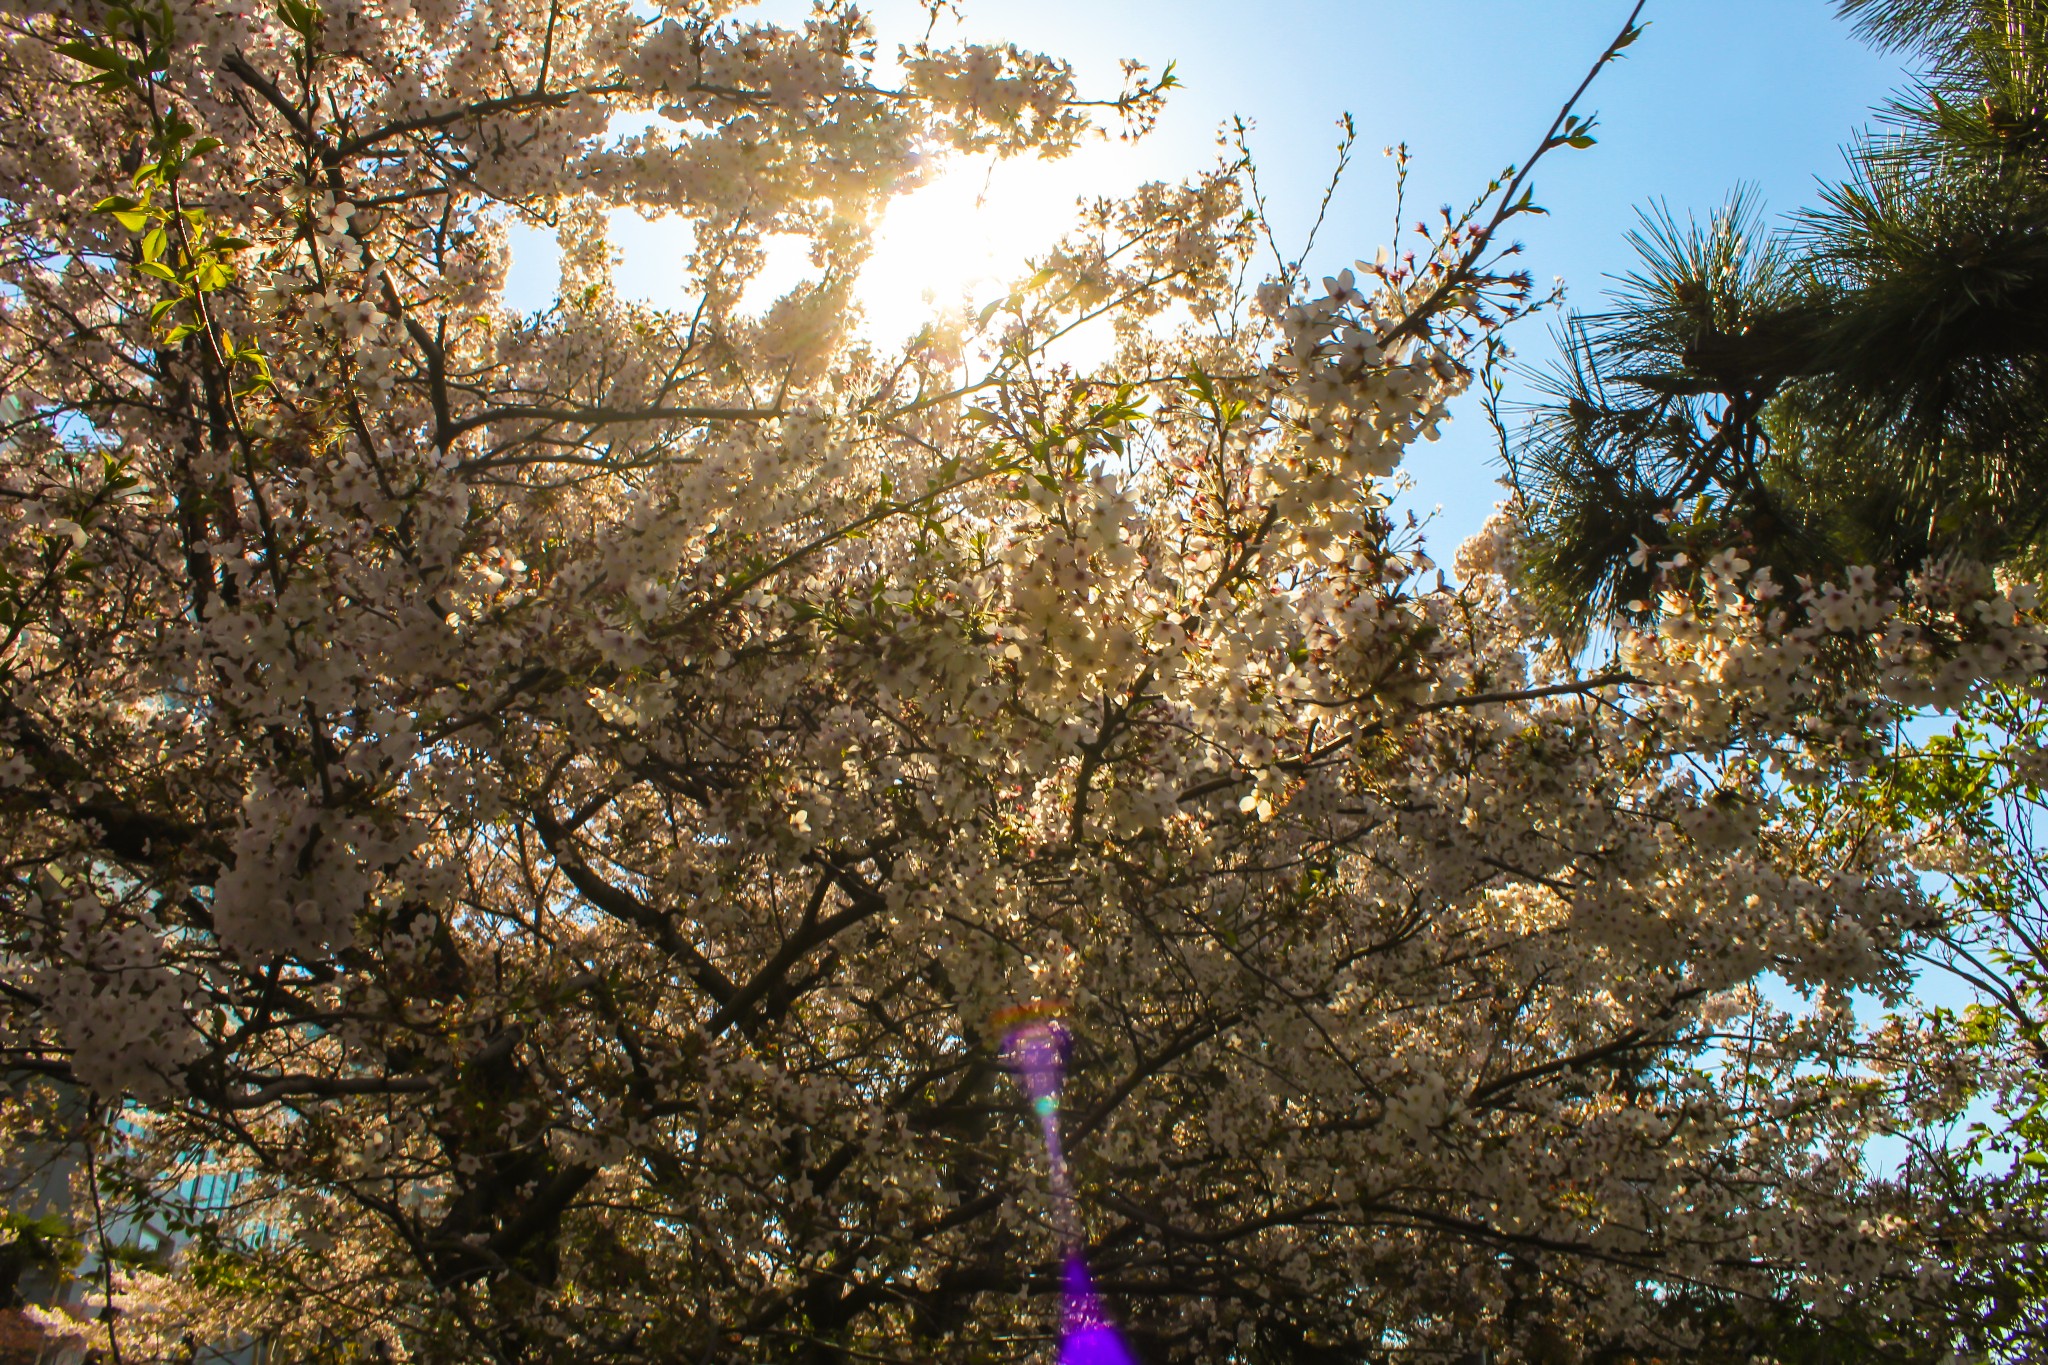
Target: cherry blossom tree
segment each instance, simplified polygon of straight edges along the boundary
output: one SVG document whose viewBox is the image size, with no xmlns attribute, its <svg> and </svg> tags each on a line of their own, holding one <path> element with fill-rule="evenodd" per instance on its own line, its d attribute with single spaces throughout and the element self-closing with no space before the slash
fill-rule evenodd
<svg viewBox="0 0 2048 1365">
<path fill-rule="evenodd" d="M 1533 206 L 1528 161 L 1400 253 L 1316 283 L 1273 244 L 1238 163 L 1102 204 L 1008 296 L 889 350 L 852 330 L 851 291 L 878 208 L 952 150 L 1054 155 L 1100 126 L 1142 128 L 1164 82 L 1091 100 L 1060 61 L 1006 47 L 883 46 L 851 4 L 778 28 L 719 0 L 79 4 L 4 7 L 0 363 L 8 404 L 0 472 L 0 1054 L 18 1081 L 7 1122 L 95 1154 L 92 1196 L 171 1208 L 199 1170 L 240 1181 L 148 1284 L 108 1269 L 104 1298 L 131 1306 L 127 1352 L 256 1332 L 293 1358 L 533 1361 L 1044 1359 L 1055 1326 L 1061 1250 L 1025 1104 L 1001 1071 L 1000 1020 L 1018 1005 L 1064 1002 L 1070 1175 L 1094 1280 L 1145 1360 L 1663 1359 L 1791 1330 L 1933 1358 L 1956 1264 L 2030 1228 L 1915 1169 L 1871 1175 L 1867 1139 L 1943 1119 L 1968 1091 L 1967 1059 L 1858 1027 L 1852 992 L 1898 993 L 1932 914 L 1894 841 L 1845 837 L 1818 795 L 1901 705 L 2035 683 L 2045 651 L 2033 597 L 1958 568 L 1899 588 L 1785 584 L 1727 554 L 1589 671 L 1508 588 L 1519 528 L 1503 519 L 1462 549 L 1452 582 L 1387 506 L 1391 479 L 1531 295 L 1502 233 Z M 674 214 L 689 306 L 657 311 L 613 292 L 607 213 Z M 563 243 L 559 299 L 537 316 L 504 307 L 508 230 L 550 225 Z M 747 300 L 769 234 L 806 239 L 815 277 L 764 307 Z M 1116 352 L 1085 371 L 1057 363 L 1060 338 L 1106 317 Z M 89 1097 L 97 1124 L 79 1140 L 46 1082 Z M 1575 96 L 1536 155 L 1588 139 Z"/>
</svg>

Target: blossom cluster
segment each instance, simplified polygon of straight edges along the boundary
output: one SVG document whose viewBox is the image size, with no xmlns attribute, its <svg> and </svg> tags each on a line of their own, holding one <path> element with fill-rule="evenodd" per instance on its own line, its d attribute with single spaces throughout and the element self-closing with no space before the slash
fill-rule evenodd
<svg viewBox="0 0 2048 1365">
<path fill-rule="evenodd" d="M 182 1090 L 183 1068 L 205 1050 L 189 1019 L 191 987 L 167 961 L 160 928 L 147 913 L 130 917 L 112 914 L 91 890 L 83 888 L 68 896 L 53 887 L 49 902 L 31 892 L 24 897 L 23 914 L 49 923 L 37 970 L 26 979 L 41 995 L 43 1017 L 70 1051 L 78 1082 L 101 1095 L 161 1100 Z"/>
<path fill-rule="evenodd" d="M 1655 630 L 1634 635 L 1622 649 L 1626 667 L 1667 689 L 1663 707 L 1712 746 L 1739 737 L 1780 737 L 1799 746 L 1780 755 L 1792 775 L 1816 777 L 1833 757 L 1865 762 L 1883 743 L 1889 727 L 1917 708 L 1958 709 L 1986 688 L 2031 684 L 2048 665 L 2048 632 L 2040 622 L 2038 591 L 2028 583 L 2000 585 L 1983 565 L 1938 561 L 1903 583 L 1884 584 L 1870 567 L 1852 567 L 1841 582 L 1781 584 L 1768 565 L 1755 565 L 1732 548 L 1707 558 L 1688 587 L 1665 592 Z M 1667 575 L 1689 567 L 1674 560 L 1663 564 Z"/>
</svg>

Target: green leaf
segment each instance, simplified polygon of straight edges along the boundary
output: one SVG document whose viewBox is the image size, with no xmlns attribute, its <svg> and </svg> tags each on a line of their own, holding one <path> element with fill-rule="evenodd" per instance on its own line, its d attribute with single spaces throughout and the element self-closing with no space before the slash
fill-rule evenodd
<svg viewBox="0 0 2048 1365">
<path fill-rule="evenodd" d="M 83 64 L 108 73 L 124 75 L 129 69 L 129 62 L 117 52 L 82 41 L 71 41 L 57 45 L 57 52 Z"/>
<path fill-rule="evenodd" d="M 116 211 L 114 215 L 121 225 L 131 231 L 145 231 L 151 220 L 151 216 L 144 211 Z"/>
<path fill-rule="evenodd" d="M 280 0 L 278 10 L 286 25 L 310 43 L 315 39 L 324 21 L 324 16 L 317 4 L 302 3 L 298 0 Z"/>
<path fill-rule="evenodd" d="M 1567 145 L 1577 149 L 1584 149 L 1595 145 L 1596 139 L 1590 135 L 1584 134 L 1577 134 L 1566 139 Z"/>
<path fill-rule="evenodd" d="M 145 261 L 138 264 L 136 268 L 139 273 L 174 284 L 179 282 L 177 274 L 168 267 L 157 261 Z"/>
</svg>

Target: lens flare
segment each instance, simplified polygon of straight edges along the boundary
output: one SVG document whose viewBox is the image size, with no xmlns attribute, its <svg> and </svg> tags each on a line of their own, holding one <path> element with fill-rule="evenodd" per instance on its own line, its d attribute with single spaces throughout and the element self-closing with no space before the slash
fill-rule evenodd
<svg viewBox="0 0 2048 1365">
<path fill-rule="evenodd" d="M 1107 1318 L 1084 1261 L 1077 1251 L 1067 1257 L 1063 1278 L 1065 1296 L 1060 1365 L 1135 1365 L 1134 1359 Z"/>
<path fill-rule="evenodd" d="M 1031 1019 L 1007 1031 L 1004 1045 L 1005 1059 L 1035 1106 L 1048 1099 L 1056 1099 L 1070 1051 L 1070 1036 L 1055 1017 Z"/>
<path fill-rule="evenodd" d="M 1003 1010 L 994 1021 L 1003 1034 L 1003 1057 L 1038 1117 L 1047 1157 L 1055 1227 L 1065 1251 L 1063 1278 L 1064 1304 L 1059 1365 L 1136 1365 L 1135 1360 L 1109 1321 L 1085 1262 L 1083 1237 L 1061 1142 L 1057 1105 L 1071 1051 L 1072 1036 L 1062 1021 L 1063 1007 L 1059 1002 L 1036 1002 Z"/>
</svg>

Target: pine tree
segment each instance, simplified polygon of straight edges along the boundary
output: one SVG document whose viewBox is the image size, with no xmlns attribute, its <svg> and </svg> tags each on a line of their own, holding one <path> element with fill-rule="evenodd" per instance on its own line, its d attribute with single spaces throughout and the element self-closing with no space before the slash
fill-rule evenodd
<svg viewBox="0 0 2048 1365">
<path fill-rule="evenodd" d="M 1918 57 L 1924 74 L 1881 112 L 1878 130 L 1851 147 L 1851 174 L 1783 230 L 1765 231 L 1752 196 L 1740 191 L 1704 224 L 1657 206 L 1631 238 L 1641 258 L 1604 314 L 1571 317 L 1559 339 L 1564 358 L 1541 380 L 1545 395 L 1509 452 L 1511 471 L 1532 515 L 1527 576 L 1571 627 L 1645 611 L 1651 582 L 1673 543 L 1737 543 L 1789 573 L 1824 573 L 1857 562 L 1909 573 L 1930 558 L 1957 550 L 1995 562 L 2037 562 L 2048 533 L 2048 408 L 2043 402 L 2048 321 L 2048 5 L 2038 0 L 1843 0 L 1841 11 L 1869 41 Z"/>
</svg>

